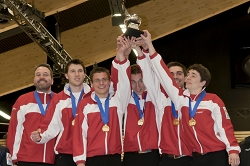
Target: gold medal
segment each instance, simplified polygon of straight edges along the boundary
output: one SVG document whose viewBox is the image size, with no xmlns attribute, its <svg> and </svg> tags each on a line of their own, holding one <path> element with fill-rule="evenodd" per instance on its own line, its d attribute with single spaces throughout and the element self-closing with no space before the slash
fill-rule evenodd
<svg viewBox="0 0 250 166">
<path fill-rule="evenodd" d="M 192 127 L 196 125 L 196 122 L 192 117 L 189 121 L 189 125 Z"/>
<path fill-rule="evenodd" d="M 179 121 L 176 117 L 173 121 L 174 126 L 175 125 L 179 125 Z"/>
<path fill-rule="evenodd" d="M 139 119 L 138 121 L 138 125 L 141 126 L 143 125 L 144 121 L 143 119 Z"/>
<path fill-rule="evenodd" d="M 74 126 L 75 122 L 75 118 L 72 122 L 72 126 Z"/>
<path fill-rule="evenodd" d="M 106 123 L 102 128 L 103 132 L 108 132 L 110 130 L 108 125 Z"/>
</svg>

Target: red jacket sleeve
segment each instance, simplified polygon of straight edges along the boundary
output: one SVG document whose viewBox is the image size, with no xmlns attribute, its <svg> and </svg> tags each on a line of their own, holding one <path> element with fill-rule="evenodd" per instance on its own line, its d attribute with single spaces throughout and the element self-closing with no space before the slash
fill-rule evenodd
<svg viewBox="0 0 250 166">
<path fill-rule="evenodd" d="M 14 155 L 13 163 L 17 162 L 16 158 L 16 154 L 13 153 L 13 148 L 15 140 L 15 139 L 19 139 L 15 141 L 20 141 L 21 137 L 21 133 L 20 135 L 17 129 L 18 123 L 18 121 L 17 114 L 20 109 L 20 105 L 19 103 L 20 97 L 15 103 L 12 108 L 11 117 L 9 124 L 8 131 L 8 133 L 6 145 L 8 149 L 9 149 L 12 156 L 13 157 Z"/>
</svg>

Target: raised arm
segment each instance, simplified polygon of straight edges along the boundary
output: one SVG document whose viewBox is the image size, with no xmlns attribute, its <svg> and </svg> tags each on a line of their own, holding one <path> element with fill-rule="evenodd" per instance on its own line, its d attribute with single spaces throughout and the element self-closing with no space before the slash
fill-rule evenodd
<svg viewBox="0 0 250 166">
<path fill-rule="evenodd" d="M 150 63 L 152 68 L 160 83 L 164 89 L 175 105 L 178 110 L 180 109 L 180 107 L 183 97 L 182 95 L 183 91 L 177 84 L 174 80 L 167 66 L 162 59 L 162 57 L 156 52 L 151 40 L 151 35 L 148 31 L 144 31 L 145 35 L 146 36 L 141 35 L 142 38 L 145 42 L 147 44 L 150 57 Z"/>
<path fill-rule="evenodd" d="M 117 44 L 117 49 L 116 47 L 117 54 L 115 58 L 112 63 L 111 70 L 111 80 L 114 91 L 118 90 L 117 89 L 118 77 L 118 69 L 117 71 L 120 61 L 120 57 L 121 55 L 124 61 L 124 56 L 127 60 L 128 58 L 128 57 L 131 51 L 131 48 L 128 44 L 128 47 L 122 48 L 124 45 L 122 41 L 124 40 L 123 36 L 118 36 L 116 40 Z"/>
<path fill-rule="evenodd" d="M 115 94 L 115 97 L 119 104 L 122 112 L 124 113 L 124 112 L 127 108 L 128 103 L 131 95 L 130 76 L 130 64 L 125 54 L 125 51 L 130 48 L 131 48 L 131 40 L 124 37 L 122 41 L 121 39 L 119 42 L 120 47 L 117 50 L 116 60 L 115 59 L 112 63 L 114 68 L 115 67 L 116 68 L 117 86 L 117 90 Z M 119 60 L 118 64 L 116 61 L 118 58 Z M 112 76 L 110 77 L 113 77 L 113 72 L 112 70 Z"/>
<path fill-rule="evenodd" d="M 144 51 L 146 51 L 148 47 L 147 46 L 143 41 L 139 39 L 136 43 L 136 46 L 134 46 L 134 49 L 137 51 L 138 55 L 137 63 L 140 67 L 142 71 L 143 81 L 144 84 L 151 99 L 153 103 L 157 109 L 156 110 L 160 111 L 164 111 L 164 107 L 166 100 L 166 96 L 161 92 L 160 83 L 158 79 L 153 71 L 152 66 L 151 68 L 149 53 L 147 52 Z M 144 52 L 139 48 L 138 44 L 143 46 Z"/>
</svg>

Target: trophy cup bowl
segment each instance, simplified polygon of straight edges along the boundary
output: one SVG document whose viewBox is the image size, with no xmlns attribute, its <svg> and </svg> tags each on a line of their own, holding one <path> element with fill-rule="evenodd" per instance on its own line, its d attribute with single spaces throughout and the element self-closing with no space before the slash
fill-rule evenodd
<svg viewBox="0 0 250 166">
<path fill-rule="evenodd" d="M 129 37 L 131 38 L 132 36 L 137 38 L 140 37 L 141 34 L 144 34 L 144 32 L 139 30 L 139 27 L 141 23 L 141 18 L 136 14 L 132 14 L 134 15 L 127 15 L 124 21 L 124 23 L 127 29 L 125 33 L 124 34 L 125 37 Z"/>
</svg>

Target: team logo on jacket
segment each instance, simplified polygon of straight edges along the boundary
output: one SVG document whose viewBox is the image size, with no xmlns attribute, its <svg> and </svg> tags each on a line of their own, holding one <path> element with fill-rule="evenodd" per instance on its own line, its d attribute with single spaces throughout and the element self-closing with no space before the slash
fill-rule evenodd
<svg viewBox="0 0 250 166">
<path fill-rule="evenodd" d="M 226 108 L 227 107 L 223 107 L 224 112 L 225 110 L 226 119 L 230 119 L 228 112 Z"/>
</svg>

